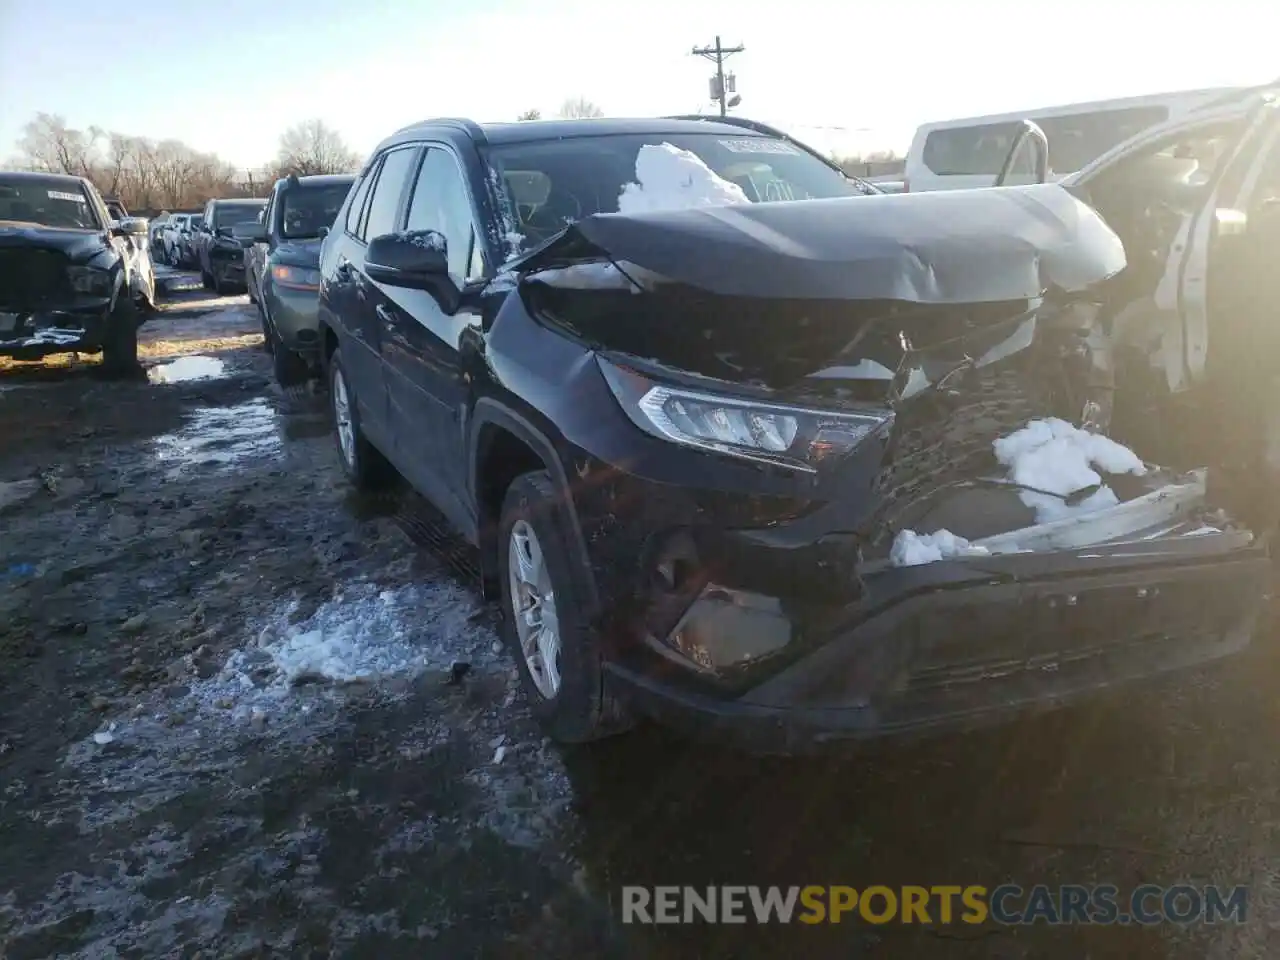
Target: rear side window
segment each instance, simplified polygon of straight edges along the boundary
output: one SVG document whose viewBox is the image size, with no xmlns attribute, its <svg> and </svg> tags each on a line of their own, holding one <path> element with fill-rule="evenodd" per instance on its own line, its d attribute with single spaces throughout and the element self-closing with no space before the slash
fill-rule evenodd
<svg viewBox="0 0 1280 960">
<path fill-rule="evenodd" d="M 1145 106 L 1035 119 L 1049 141 L 1050 166 L 1055 172 L 1065 174 L 1080 169 L 1107 151 L 1145 129 L 1168 119 L 1168 109 L 1162 106 Z M 933 174 L 941 176 L 997 176 L 1021 127 L 1017 121 L 933 130 L 926 138 L 922 153 L 922 161 Z"/>
<path fill-rule="evenodd" d="M 377 160 L 357 185 L 346 213 L 345 231 L 354 236 L 363 237 L 360 228 L 363 214 L 370 187 L 376 178 L 382 160 Z"/>
<path fill-rule="evenodd" d="M 400 200 L 403 195 L 409 177 L 411 165 L 417 154 L 417 147 L 395 149 L 386 155 L 369 201 L 369 209 L 363 227 L 361 238 L 367 241 L 372 238 L 396 231 Z"/>
</svg>

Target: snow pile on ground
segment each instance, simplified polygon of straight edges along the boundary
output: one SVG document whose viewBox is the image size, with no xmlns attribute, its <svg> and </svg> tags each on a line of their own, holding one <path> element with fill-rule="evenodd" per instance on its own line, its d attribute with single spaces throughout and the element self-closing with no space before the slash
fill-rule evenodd
<svg viewBox="0 0 1280 960">
<path fill-rule="evenodd" d="M 644 145 L 639 149 L 636 160 L 636 182 L 625 184 L 618 200 L 618 211 L 625 214 L 746 203 L 750 200 L 739 186 L 718 176 L 694 153 L 665 142 L 657 145 Z"/>
<path fill-rule="evenodd" d="M 1095 467 L 1108 473 L 1142 475 L 1147 471 L 1144 463 L 1133 451 L 1109 438 L 1083 430 L 1061 419 L 1032 420 L 1014 433 L 996 440 L 993 445 L 996 459 L 1006 467 L 1013 482 L 1064 496 L 1101 483 L 1103 478 Z M 1077 504 L 1068 504 L 1059 497 L 1024 490 L 1019 493 L 1023 503 L 1035 510 L 1038 523 L 1042 523 L 1096 511 L 1118 504 L 1119 500 L 1110 488 L 1104 485 Z"/>
<path fill-rule="evenodd" d="M 902 530 L 896 536 L 890 552 L 890 561 L 895 566 L 910 566 L 930 563 L 959 556 L 986 556 L 990 553 L 985 547 L 975 546 L 966 539 L 943 529 L 931 534 L 921 535 L 909 530 Z"/>
</svg>

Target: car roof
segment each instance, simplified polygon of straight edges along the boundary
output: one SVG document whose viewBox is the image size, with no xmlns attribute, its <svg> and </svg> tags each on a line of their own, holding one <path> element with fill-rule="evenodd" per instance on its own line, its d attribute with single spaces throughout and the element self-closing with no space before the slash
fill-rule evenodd
<svg viewBox="0 0 1280 960">
<path fill-rule="evenodd" d="M 321 186 L 353 181 L 356 174 L 321 174 L 296 177 L 296 183 L 303 185 L 314 185 Z M 289 182 L 289 177 L 280 178 L 279 182 Z"/>
<path fill-rule="evenodd" d="M 214 205 L 231 204 L 264 204 L 267 202 L 266 198 L 217 198 L 213 200 Z"/>
<path fill-rule="evenodd" d="M 651 135 L 708 133 L 739 138 L 769 136 L 764 133 L 737 125 L 708 120 L 665 118 L 600 118 L 561 120 L 540 120 L 482 123 L 456 118 L 440 118 L 420 122 L 403 128 L 379 144 L 375 154 L 387 146 L 447 130 L 456 135 L 463 135 L 495 145 L 627 134 Z"/>
<path fill-rule="evenodd" d="M 88 182 L 83 178 L 75 175 L 34 171 L 7 171 L 0 171 L 0 175 L 6 179 L 27 180 L 46 182 L 50 181 L 63 183 L 68 186 L 79 186 L 84 185 Z"/>
</svg>

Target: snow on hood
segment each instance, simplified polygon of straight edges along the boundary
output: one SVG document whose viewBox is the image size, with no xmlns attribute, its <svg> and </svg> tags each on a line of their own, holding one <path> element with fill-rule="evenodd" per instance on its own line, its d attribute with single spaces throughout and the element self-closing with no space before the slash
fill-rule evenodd
<svg viewBox="0 0 1280 960">
<path fill-rule="evenodd" d="M 1104 484 L 1099 469 L 1111 474 L 1143 475 L 1147 471 L 1143 461 L 1130 449 L 1105 436 L 1089 432 L 1057 418 L 1030 421 L 1018 431 L 993 442 L 996 459 L 1006 467 L 1013 482 L 1064 496 L 1099 484 L 1098 490 L 1077 504 L 1069 505 L 1059 497 L 1023 490 L 1019 495 L 1024 504 L 1036 511 L 1037 521 L 1042 523 L 1103 509 L 1120 503 L 1116 494 Z"/>
<path fill-rule="evenodd" d="M 977 304 L 1034 300 L 1053 290 L 1080 292 L 1119 272 L 1126 264 L 1122 242 L 1095 211 L 1057 184 L 762 203 L 709 203 L 690 178 L 689 195 L 694 201 L 678 209 L 649 207 L 642 212 L 628 200 L 624 212 L 589 216 L 576 223 L 521 264 L 525 270 L 562 261 L 586 244 L 617 262 L 628 261 L 659 277 L 723 296 L 820 301 L 886 301 L 926 305 Z"/>
<path fill-rule="evenodd" d="M 665 142 L 657 145 L 644 145 L 639 149 L 635 164 L 636 182 L 625 184 L 618 199 L 618 212 L 625 214 L 642 213 L 660 210 L 676 210 L 751 202 L 743 190 L 735 184 L 720 177 L 694 153 Z"/>
</svg>

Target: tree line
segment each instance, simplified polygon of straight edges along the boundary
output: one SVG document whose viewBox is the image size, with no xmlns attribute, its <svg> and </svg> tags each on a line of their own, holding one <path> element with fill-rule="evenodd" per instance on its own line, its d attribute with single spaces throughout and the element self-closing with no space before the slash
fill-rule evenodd
<svg viewBox="0 0 1280 960">
<path fill-rule="evenodd" d="M 118 198 L 131 212 L 144 215 L 165 210 L 192 210 L 201 208 L 210 198 L 260 196 L 280 176 L 351 172 L 358 169 L 362 159 L 336 131 L 318 119 L 306 120 L 282 132 L 274 160 L 258 170 L 243 171 L 214 153 L 200 151 L 181 140 L 152 138 L 94 127 L 73 128 L 59 115 L 38 112 L 24 127 L 11 168 L 85 176 L 106 196 Z"/>
</svg>

